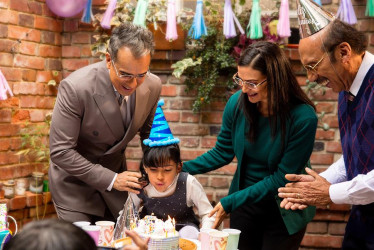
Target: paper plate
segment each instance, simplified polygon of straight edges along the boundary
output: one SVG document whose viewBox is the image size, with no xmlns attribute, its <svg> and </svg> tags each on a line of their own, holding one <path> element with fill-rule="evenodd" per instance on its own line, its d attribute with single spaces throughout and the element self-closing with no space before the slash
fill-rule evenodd
<svg viewBox="0 0 374 250">
<path fill-rule="evenodd" d="M 181 238 L 179 240 L 179 248 L 182 250 L 195 250 L 197 249 L 197 245 L 193 242 L 189 240 Z"/>
</svg>

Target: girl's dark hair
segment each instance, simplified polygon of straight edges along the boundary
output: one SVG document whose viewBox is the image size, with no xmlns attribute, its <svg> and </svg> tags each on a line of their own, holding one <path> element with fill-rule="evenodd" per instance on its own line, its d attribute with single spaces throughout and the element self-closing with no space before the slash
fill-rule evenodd
<svg viewBox="0 0 374 250">
<path fill-rule="evenodd" d="M 307 104 L 311 106 L 315 109 L 313 102 L 307 96 L 301 88 L 292 70 L 291 65 L 284 53 L 275 43 L 261 41 L 251 45 L 242 52 L 238 62 L 238 66 L 247 66 L 259 71 L 267 77 L 268 109 L 271 131 L 272 139 L 278 131 L 280 125 L 282 145 L 284 147 L 287 122 L 290 117 L 290 110 L 295 106 L 301 104 Z M 258 119 L 260 114 L 256 104 L 250 103 L 246 94 L 242 93 L 239 99 L 238 106 L 243 112 L 250 125 L 250 129 L 246 134 L 247 139 L 251 142 L 255 142 L 258 129 Z"/>
<path fill-rule="evenodd" d="M 168 163 L 171 160 L 178 164 L 181 163 L 180 150 L 178 144 L 170 144 L 172 145 L 153 147 L 148 147 L 145 149 L 142 161 L 143 165 L 147 166 L 148 167 L 161 167 Z"/>
<path fill-rule="evenodd" d="M 180 149 L 178 145 L 179 144 L 170 144 L 172 145 L 153 147 L 148 147 L 145 149 L 143 157 L 140 166 L 140 170 L 145 177 L 147 182 L 149 182 L 148 177 L 145 172 L 144 167 L 144 166 L 149 167 L 162 167 L 169 163 L 170 160 L 174 161 L 175 163 L 180 164 L 182 163 L 180 155 Z"/>
</svg>

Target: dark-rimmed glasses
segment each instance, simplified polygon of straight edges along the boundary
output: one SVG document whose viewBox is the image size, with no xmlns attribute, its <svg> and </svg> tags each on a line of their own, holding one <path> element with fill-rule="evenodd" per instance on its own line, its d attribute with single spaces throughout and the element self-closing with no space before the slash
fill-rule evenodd
<svg viewBox="0 0 374 250">
<path fill-rule="evenodd" d="M 134 78 L 136 78 L 136 80 L 142 80 L 150 74 L 150 70 L 144 73 L 136 75 L 129 74 L 124 72 L 120 74 L 119 74 L 117 69 L 115 65 L 113 60 L 111 60 L 113 66 L 117 77 L 125 81 L 130 81 Z"/>
<path fill-rule="evenodd" d="M 255 83 L 251 81 L 247 81 L 242 79 L 238 76 L 238 72 L 236 73 L 235 73 L 233 77 L 233 81 L 237 84 L 242 87 L 244 86 L 251 89 L 255 89 L 259 87 L 261 85 L 267 81 L 267 79 L 265 79 L 259 83 Z"/>
<path fill-rule="evenodd" d="M 324 53 L 322 57 L 317 63 L 312 66 L 310 65 L 303 65 L 304 68 L 307 72 L 308 73 L 318 74 L 317 71 L 316 67 L 321 63 L 326 56 L 326 53 Z"/>
</svg>

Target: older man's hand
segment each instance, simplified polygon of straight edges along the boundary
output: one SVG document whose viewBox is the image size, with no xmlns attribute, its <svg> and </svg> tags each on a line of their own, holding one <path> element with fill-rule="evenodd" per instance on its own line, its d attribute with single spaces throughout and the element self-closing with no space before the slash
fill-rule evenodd
<svg viewBox="0 0 374 250">
<path fill-rule="evenodd" d="M 281 202 L 281 207 L 288 209 L 305 209 L 307 205 L 318 206 L 326 206 L 332 202 L 329 195 L 329 188 L 331 184 L 317 173 L 309 168 L 305 168 L 308 175 L 301 175 L 289 174 L 284 177 L 289 180 L 294 182 L 288 184 L 284 187 L 278 189 L 278 196 L 285 199 Z"/>
</svg>

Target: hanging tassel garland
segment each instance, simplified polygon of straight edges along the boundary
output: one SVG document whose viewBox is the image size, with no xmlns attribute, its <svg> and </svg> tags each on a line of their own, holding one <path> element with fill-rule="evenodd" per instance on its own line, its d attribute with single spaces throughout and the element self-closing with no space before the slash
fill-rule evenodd
<svg viewBox="0 0 374 250">
<path fill-rule="evenodd" d="M 8 98 L 7 93 L 11 96 L 13 96 L 13 94 L 8 84 L 8 83 L 5 78 L 0 69 L 0 100 L 6 100 Z"/>
<path fill-rule="evenodd" d="M 367 0 L 367 3 L 365 15 L 367 16 L 374 17 L 374 0 Z"/>
<path fill-rule="evenodd" d="M 140 26 L 145 27 L 146 27 L 145 23 L 146 17 L 146 13 L 148 5 L 148 0 L 139 0 L 136 7 L 133 23 Z"/>
<path fill-rule="evenodd" d="M 314 2 L 321 6 L 322 6 L 321 0 L 314 0 Z"/>
<path fill-rule="evenodd" d="M 247 27 L 247 37 L 249 37 L 251 39 L 258 39 L 263 37 L 263 35 L 261 23 L 261 10 L 259 4 L 259 0 L 253 0 L 252 10 L 250 18 L 250 21 Z"/>
<path fill-rule="evenodd" d="M 84 23 L 92 23 L 90 22 L 95 19 L 94 18 L 92 11 L 92 0 L 88 0 L 85 8 L 83 14 L 81 21 Z"/>
<path fill-rule="evenodd" d="M 289 14 L 289 4 L 288 0 L 282 0 L 279 12 L 279 20 L 277 26 L 277 32 L 279 37 L 290 37 L 291 35 L 290 25 Z"/>
<path fill-rule="evenodd" d="M 183 0 L 175 0 L 175 11 L 177 18 L 177 23 L 180 23 L 181 21 L 181 1 Z"/>
<path fill-rule="evenodd" d="M 111 20 L 114 14 L 115 8 L 116 8 L 117 0 L 110 0 L 110 2 L 103 16 L 101 23 L 102 28 L 106 29 L 110 29 L 111 27 Z"/>
<path fill-rule="evenodd" d="M 167 16 L 167 29 L 165 38 L 170 41 L 175 40 L 178 38 L 177 30 L 176 15 L 176 11 L 175 0 L 170 0 L 168 1 Z"/>
<path fill-rule="evenodd" d="M 244 34 L 244 31 L 234 13 L 232 7 L 231 0 L 225 0 L 224 13 L 224 28 L 223 32 L 227 40 L 228 39 L 234 37 L 237 35 L 235 28 L 235 23 L 236 25 L 242 34 Z"/>
<path fill-rule="evenodd" d="M 345 22 L 352 25 L 357 23 L 357 19 L 355 13 L 351 0 L 341 0 L 341 4 L 340 5 L 337 13 L 337 17 L 344 22 Z"/>
<path fill-rule="evenodd" d="M 207 29 L 205 25 L 203 13 L 203 1 L 201 0 L 197 0 L 196 9 L 196 10 L 193 22 L 188 34 L 188 35 L 194 39 L 201 39 L 199 38 L 203 35 L 207 36 Z"/>
</svg>

